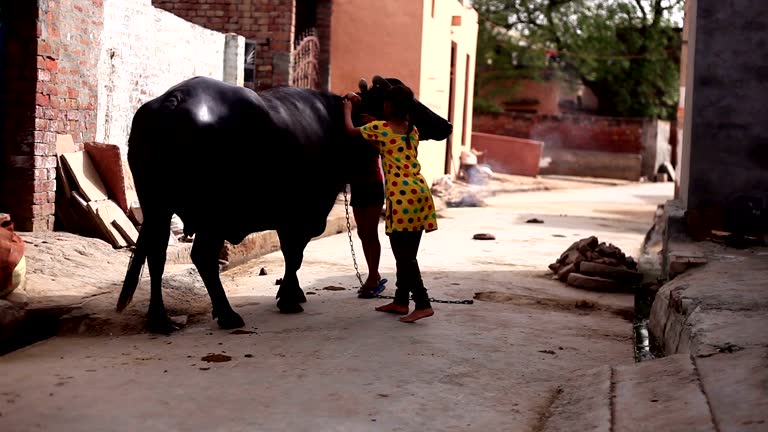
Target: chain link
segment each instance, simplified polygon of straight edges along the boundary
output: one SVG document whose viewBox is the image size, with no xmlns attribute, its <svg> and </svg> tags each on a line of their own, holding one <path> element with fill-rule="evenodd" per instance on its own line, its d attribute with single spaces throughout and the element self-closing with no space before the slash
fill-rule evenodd
<svg viewBox="0 0 768 432">
<path fill-rule="evenodd" d="M 363 281 L 361 277 L 356 259 L 356 257 L 352 235 L 352 231 L 351 227 L 349 209 L 349 203 L 347 191 L 346 186 L 343 192 L 345 209 L 347 231 L 348 235 L 353 262 L 356 275 L 361 287 L 364 285 Z"/>
<path fill-rule="evenodd" d="M 347 230 L 351 252 L 356 276 L 359 282 L 361 287 L 364 285 L 359 269 L 356 258 L 356 254 L 354 249 L 354 245 L 350 220 L 348 196 L 346 186 L 343 192 Z M 444 300 L 432 298 L 429 298 L 430 302 L 434 303 L 451 304 L 465 304 L 470 305 L 474 303 L 473 299 L 463 300 Z M 376 298 L 387 299 L 395 299 L 395 296 L 383 295 L 380 294 L 375 296 Z"/>
</svg>

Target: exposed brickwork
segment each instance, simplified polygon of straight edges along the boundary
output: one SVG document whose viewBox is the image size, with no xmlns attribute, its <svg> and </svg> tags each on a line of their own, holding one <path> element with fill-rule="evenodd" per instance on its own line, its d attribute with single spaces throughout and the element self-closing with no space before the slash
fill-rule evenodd
<svg viewBox="0 0 768 432">
<path fill-rule="evenodd" d="M 289 64 L 294 38 L 294 14 L 297 0 L 152 0 L 152 4 L 200 26 L 226 33 L 236 33 L 257 42 L 259 47 L 255 60 L 255 80 L 258 88 L 266 88 L 276 85 L 287 84 L 289 79 Z"/>
<path fill-rule="evenodd" d="M 555 147 L 569 149 L 621 153 L 635 153 L 640 154 L 644 152 L 643 135 L 644 119 L 599 117 L 593 116 L 553 116 L 526 114 L 475 114 L 473 120 L 473 131 L 543 141 L 546 147 Z"/>
<path fill-rule="evenodd" d="M 158 95 L 180 80 L 199 74 L 223 79 L 225 35 L 197 26 L 151 6 L 151 0 L 123 0 L 104 3 L 100 0 L 39 0 L 13 2 L 9 7 L 3 6 L 2 13 L 4 37 L 3 63 L 15 66 L 0 71 L 0 130 L 2 134 L 2 169 L 0 173 L 0 212 L 10 213 L 20 231 L 40 231 L 53 229 L 56 197 L 56 134 L 70 134 L 81 150 L 82 143 L 92 141 L 107 142 L 125 146 L 133 113 L 140 104 Z M 241 57 L 234 62 L 242 63 L 242 53 L 232 53 Z"/>
<path fill-rule="evenodd" d="M 48 230 L 53 228 L 56 181 L 55 176 L 56 161 L 55 143 L 57 134 L 71 134 L 78 145 L 95 138 L 96 66 L 98 55 L 98 32 L 102 24 L 102 0 L 71 0 L 67 2 L 38 0 L 36 14 L 36 28 L 31 29 L 30 11 L 19 5 L 17 12 L 28 18 L 18 23 L 20 35 L 17 41 L 20 51 L 11 53 L 11 57 L 19 55 L 20 67 L 17 75 L 8 77 L 19 84 L 5 99 L 15 112 L 16 118 L 7 120 L 6 160 L 10 167 L 10 178 L 5 184 L 11 194 L 10 202 L 6 204 L 21 230 Z M 18 112 L 13 102 L 20 102 Z M 32 56 L 31 47 L 35 47 L 36 55 Z M 37 40 L 29 39 L 32 31 Z M 34 59 L 35 65 L 30 67 L 29 62 Z"/>
</svg>

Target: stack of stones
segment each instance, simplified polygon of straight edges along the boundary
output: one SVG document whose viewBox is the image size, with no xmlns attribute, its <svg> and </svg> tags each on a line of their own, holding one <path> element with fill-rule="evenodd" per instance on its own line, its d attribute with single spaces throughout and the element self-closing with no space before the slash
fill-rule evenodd
<svg viewBox="0 0 768 432">
<path fill-rule="evenodd" d="M 555 263 L 548 266 L 556 274 L 552 279 L 557 279 L 572 286 L 595 291 L 616 292 L 624 292 L 631 291 L 642 282 L 642 274 L 637 271 L 637 264 L 632 257 L 628 257 L 617 247 L 611 244 L 600 243 L 595 235 L 578 241 L 570 246 Z"/>
</svg>

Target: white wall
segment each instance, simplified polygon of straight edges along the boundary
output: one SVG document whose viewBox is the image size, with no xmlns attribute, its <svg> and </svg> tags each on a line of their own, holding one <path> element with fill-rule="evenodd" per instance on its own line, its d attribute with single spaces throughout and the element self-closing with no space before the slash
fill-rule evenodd
<svg viewBox="0 0 768 432">
<path fill-rule="evenodd" d="M 162 94 L 170 87 L 185 79 L 199 75 L 223 79 L 226 35 L 193 24 L 174 15 L 151 6 L 151 0 L 104 0 L 104 28 L 100 39 L 101 48 L 98 66 L 98 103 L 96 141 L 120 145 L 126 158 L 127 142 L 133 115 L 140 105 Z"/>
</svg>

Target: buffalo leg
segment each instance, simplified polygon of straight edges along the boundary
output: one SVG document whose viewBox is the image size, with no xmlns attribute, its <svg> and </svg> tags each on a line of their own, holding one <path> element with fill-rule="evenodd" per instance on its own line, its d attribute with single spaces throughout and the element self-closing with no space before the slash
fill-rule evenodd
<svg viewBox="0 0 768 432">
<path fill-rule="evenodd" d="M 306 302 L 306 298 L 299 284 L 297 273 L 302 264 L 304 250 L 312 237 L 303 233 L 298 233 L 294 231 L 282 229 L 277 229 L 281 249 L 285 263 L 285 273 L 276 297 L 278 299 L 277 306 L 282 313 L 299 313 L 304 311 L 300 304 Z"/>
<path fill-rule="evenodd" d="M 150 276 L 151 296 L 147 316 L 147 326 L 149 331 L 153 333 L 168 334 L 179 328 L 168 316 L 164 304 L 162 293 L 162 281 L 166 259 L 166 252 L 168 244 L 170 216 L 152 212 L 145 212 L 145 220 L 141 230 L 144 244 L 137 245 L 137 249 L 143 247 L 146 253 Z"/>
<path fill-rule="evenodd" d="M 212 303 L 212 315 L 221 329 L 231 329 L 243 327 L 245 324 L 241 316 L 232 309 L 220 280 L 218 259 L 225 240 L 207 234 L 198 232 L 194 241 L 191 253 L 191 257 L 205 285 Z"/>
</svg>

